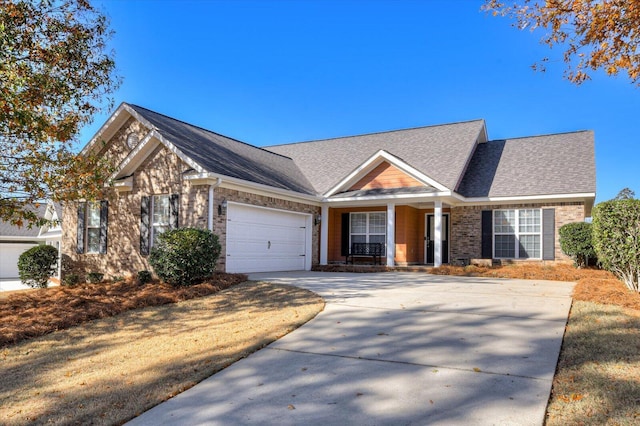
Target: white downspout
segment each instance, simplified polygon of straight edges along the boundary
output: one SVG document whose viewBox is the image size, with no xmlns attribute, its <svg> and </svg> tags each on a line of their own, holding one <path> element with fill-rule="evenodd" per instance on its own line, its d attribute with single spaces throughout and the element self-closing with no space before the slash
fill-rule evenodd
<svg viewBox="0 0 640 426">
<path fill-rule="evenodd" d="M 208 222 L 207 220 L 208 229 L 213 232 L 214 224 L 213 220 L 214 216 L 214 189 L 222 184 L 222 178 L 217 178 L 216 183 L 209 185 L 208 192 L 208 216 L 207 214 Z"/>
<path fill-rule="evenodd" d="M 395 266 L 395 203 L 391 202 L 387 204 L 387 239 L 386 256 L 386 260 L 387 266 L 391 267 Z"/>
</svg>

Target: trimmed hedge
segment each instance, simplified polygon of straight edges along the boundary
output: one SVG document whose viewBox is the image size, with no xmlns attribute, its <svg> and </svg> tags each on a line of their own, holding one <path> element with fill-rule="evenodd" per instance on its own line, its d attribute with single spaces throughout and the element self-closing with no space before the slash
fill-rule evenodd
<svg viewBox="0 0 640 426">
<path fill-rule="evenodd" d="M 559 228 L 560 245 L 563 252 L 574 259 L 576 266 L 581 267 L 587 266 L 590 259 L 595 259 L 596 256 L 592 240 L 592 224 L 585 222 L 575 222 L 566 224 Z"/>
<path fill-rule="evenodd" d="M 58 251 L 55 247 L 48 245 L 39 245 L 31 248 L 20 255 L 18 262 L 19 275 L 21 280 L 24 284 L 34 288 L 46 288 L 50 277 L 54 276 L 56 272 L 58 257 Z"/>
<path fill-rule="evenodd" d="M 149 261 L 154 271 L 161 280 L 174 286 L 193 285 L 212 275 L 215 270 L 221 247 L 218 240 L 218 236 L 208 230 L 196 228 L 183 228 L 175 230 L 166 231 L 158 236 L 158 241 L 151 250 Z"/>
</svg>

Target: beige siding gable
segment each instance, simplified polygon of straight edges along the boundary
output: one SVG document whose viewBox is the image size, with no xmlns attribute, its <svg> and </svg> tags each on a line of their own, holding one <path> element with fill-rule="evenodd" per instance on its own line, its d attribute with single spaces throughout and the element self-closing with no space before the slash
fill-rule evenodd
<svg viewBox="0 0 640 426">
<path fill-rule="evenodd" d="M 388 162 L 384 161 L 370 171 L 361 179 L 349 188 L 349 191 L 358 190 L 362 190 L 382 188 L 394 188 L 417 187 L 425 186 L 424 184 L 392 165 Z"/>
</svg>

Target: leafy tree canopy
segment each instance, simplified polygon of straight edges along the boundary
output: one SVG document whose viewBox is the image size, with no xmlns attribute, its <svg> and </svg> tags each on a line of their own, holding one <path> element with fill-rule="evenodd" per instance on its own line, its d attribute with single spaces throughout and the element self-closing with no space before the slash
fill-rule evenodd
<svg viewBox="0 0 640 426">
<path fill-rule="evenodd" d="M 635 195 L 634 191 L 627 187 L 625 187 L 618 193 L 614 199 L 615 200 L 634 199 Z"/>
<path fill-rule="evenodd" d="M 0 218 L 19 225 L 37 222 L 32 209 L 24 208 L 49 198 L 60 202 L 80 198 L 96 198 L 109 171 L 99 158 L 86 155 L 82 159 L 72 150 L 81 128 L 90 121 L 96 112 L 112 107 L 113 102 L 109 97 L 119 85 L 112 52 L 108 52 L 106 44 L 111 34 L 106 17 L 92 6 L 88 0 L 1 0 L 0 5 Z"/>
<path fill-rule="evenodd" d="M 610 75 L 626 74 L 632 83 L 640 86 L 640 0 L 634 0 L 496 0 L 486 0 L 482 10 L 491 12 L 495 15 L 507 16 L 515 21 L 514 25 L 521 29 L 529 28 L 533 31 L 542 28 L 547 31 L 540 41 L 550 47 L 558 45 L 565 48 L 563 59 L 566 64 L 565 78 L 578 85 L 591 78 L 589 72 L 601 69 Z M 544 58 L 533 68 L 544 71 L 548 58 Z"/>
</svg>

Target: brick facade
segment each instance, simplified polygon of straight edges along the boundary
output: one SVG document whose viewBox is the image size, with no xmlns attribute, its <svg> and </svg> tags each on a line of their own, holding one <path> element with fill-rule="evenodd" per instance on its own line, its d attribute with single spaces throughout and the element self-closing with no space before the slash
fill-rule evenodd
<svg viewBox="0 0 640 426">
<path fill-rule="evenodd" d="M 62 228 L 62 252 L 66 263 L 72 266 L 73 272 L 84 274 L 90 272 L 99 272 L 105 274 L 105 278 L 112 278 L 118 276 L 130 276 L 141 270 L 151 270 L 147 256 L 140 255 L 140 238 L 141 200 L 143 196 L 166 194 L 179 194 L 179 227 L 190 227 L 207 228 L 209 185 L 194 185 L 184 177 L 184 173 L 191 168 L 176 155 L 163 145 L 158 145 L 133 174 L 133 187 L 131 191 L 118 193 L 115 189 L 106 189 L 103 197 L 109 201 L 108 213 L 107 254 L 77 254 L 77 203 L 69 203 L 64 206 L 64 220 Z M 214 231 L 219 237 L 223 249 L 218 264 L 218 270 L 224 271 L 225 262 L 226 224 L 226 212 L 218 216 L 218 205 L 224 200 L 266 207 L 313 214 L 320 214 L 320 207 L 219 187 L 214 189 Z M 136 132 L 142 141 L 144 134 L 144 128 L 135 120 L 129 120 L 101 150 L 100 154 L 112 158 L 115 164 L 120 163 L 130 151 L 125 142 L 129 132 Z M 319 263 L 319 225 L 314 225 L 312 232 L 312 264 Z"/>
<path fill-rule="evenodd" d="M 543 208 L 555 208 L 555 261 L 572 261 L 561 250 L 559 242 L 559 228 L 567 223 L 584 221 L 584 203 L 546 203 L 544 204 L 523 204 L 501 205 L 466 206 L 455 207 L 451 208 L 451 256 L 452 262 L 459 258 L 481 258 L 481 242 L 482 238 L 481 217 L 483 210 L 506 209 Z"/>
</svg>

